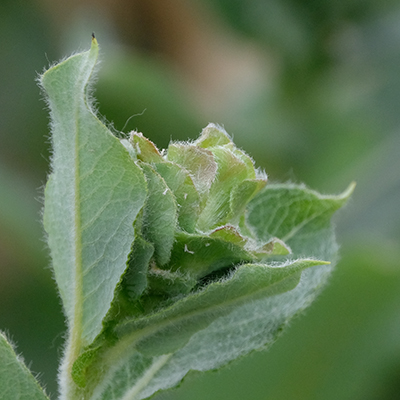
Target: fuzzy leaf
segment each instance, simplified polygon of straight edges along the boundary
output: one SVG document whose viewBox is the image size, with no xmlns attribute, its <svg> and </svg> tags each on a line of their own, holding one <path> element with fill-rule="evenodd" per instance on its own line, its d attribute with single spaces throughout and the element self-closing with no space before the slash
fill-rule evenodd
<svg viewBox="0 0 400 400">
<path fill-rule="evenodd" d="M 51 160 L 51 174 L 45 187 L 44 227 L 47 233 L 56 281 L 61 295 L 69 329 L 69 335 L 66 350 L 60 371 L 60 390 L 63 399 L 79 398 L 78 389 L 72 381 L 72 370 L 74 362 L 86 346 L 90 345 L 103 328 L 102 322 L 110 308 L 116 287 L 126 267 L 127 260 L 135 234 L 133 224 L 137 215 L 143 206 L 146 196 L 146 181 L 140 168 L 135 164 L 127 150 L 97 117 L 91 107 L 88 88 L 98 56 L 97 40 L 93 38 L 90 51 L 74 55 L 46 71 L 39 79 L 47 97 L 51 118 L 53 156 Z"/>
<path fill-rule="evenodd" d="M 162 162 L 163 159 L 156 146 L 148 139 L 144 137 L 142 133 L 133 132 L 129 141 L 132 145 L 137 154 L 137 158 L 145 162 L 151 163 L 154 162 Z"/>
<path fill-rule="evenodd" d="M 126 267 L 126 262 L 134 236 L 133 222 L 144 203 L 146 192 L 145 182 L 142 172 L 134 163 L 126 150 L 93 113 L 88 102 L 88 85 L 98 56 L 98 46 L 94 38 L 91 50 L 71 57 L 45 72 L 41 78 L 41 83 L 48 97 L 52 121 L 52 132 L 53 154 L 51 165 L 52 171 L 45 190 L 44 222 L 52 257 L 55 274 L 70 327 L 81 337 L 82 346 L 89 345 L 102 329 L 102 321 L 108 310 L 113 297 L 115 287 Z"/>
<path fill-rule="evenodd" d="M 238 238 L 235 238 L 236 244 L 226 240 L 227 235 L 223 238 L 217 235 L 206 236 L 202 235 L 188 234 L 181 232 L 176 235 L 171 255 L 171 260 L 165 268 L 174 271 L 179 271 L 183 273 L 187 273 L 199 279 L 215 271 L 232 266 L 238 263 L 247 261 L 248 262 L 252 261 L 253 256 L 244 249 L 242 244 L 237 242 Z"/>
<path fill-rule="evenodd" d="M 251 180 L 247 179 L 243 181 L 232 190 L 230 198 L 230 208 L 229 221 L 235 224 L 239 223 L 240 216 L 244 213 L 246 206 L 249 202 L 258 192 L 264 188 L 267 182 L 266 179 L 253 179 Z"/>
<path fill-rule="evenodd" d="M 144 399 L 159 390 L 174 386 L 191 369 L 204 370 L 216 368 L 239 355 L 271 342 L 293 311 L 282 308 L 275 310 L 276 298 L 281 294 L 290 291 L 298 285 L 302 270 L 325 263 L 317 260 L 301 260 L 274 267 L 266 265 L 248 264 L 240 266 L 225 280 L 211 284 L 205 289 L 184 298 L 168 308 L 150 316 L 133 320 L 117 326 L 116 333 L 121 339 L 116 345 L 105 352 L 99 362 L 105 372 L 101 385 L 94 390 L 90 399 Z M 255 324 L 261 331 L 256 338 L 252 338 Z M 258 316 L 249 306 L 254 305 L 258 313 L 265 305 L 266 309 Z M 296 310 L 305 305 L 303 301 L 292 305 Z M 112 366 L 112 359 L 119 359 L 118 366 Z M 237 348 L 240 339 L 240 354 Z M 221 328 L 215 330 L 215 323 Z M 235 318 L 229 317 L 234 312 Z"/>
<path fill-rule="evenodd" d="M 145 399 L 159 390 L 174 387 L 191 370 L 205 371 L 218 368 L 230 361 L 255 349 L 271 345 L 291 317 L 308 306 L 329 277 L 332 266 L 313 260 L 288 261 L 284 264 L 278 264 L 274 266 L 249 264 L 241 266 L 225 281 L 212 283 L 200 292 L 191 294 L 169 307 L 149 316 L 127 322 L 117 327 L 117 333 L 121 338 L 118 346 L 110 349 L 103 355 L 99 364 L 107 370 L 102 379 L 102 384 L 89 399 L 113 399 L 110 393 L 121 393 L 115 399 Z M 285 248 L 284 244 L 272 234 L 286 239 L 295 250 L 294 258 L 303 248 L 314 256 L 334 260 L 337 247 L 329 220 L 335 210 L 345 203 L 353 189 L 353 184 L 340 196 L 324 196 L 300 186 L 274 185 L 269 192 L 266 188 L 254 198 L 247 213 L 251 229 L 255 230 L 265 242 Z M 269 209 L 282 216 L 282 228 L 273 232 L 268 222 Z M 271 270 L 282 277 L 271 286 L 263 286 L 269 279 L 265 273 Z M 106 367 L 115 354 L 124 355 L 116 369 Z M 266 228 L 262 231 L 262 223 L 256 219 L 257 212 L 266 220 Z M 295 212 L 292 219 L 286 207 L 292 207 L 289 212 Z M 298 211 L 292 204 L 297 204 Z M 304 224 L 299 223 L 303 217 Z"/>
<path fill-rule="evenodd" d="M 161 163 L 155 163 L 154 166 L 155 170 L 162 176 L 168 186 L 174 194 L 179 208 L 178 221 L 180 228 L 190 233 L 194 233 L 197 220 L 200 210 L 200 196 L 194 185 L 193 181 L 188 172 L 176 164 L 169 162 L 165 162 Z"/>
<path fill-rule="evenodd" d="M 212 147 L 225 145 L 231 143 L 231 139 L 225 130 L 214 124 L 210 123 L 206 128 L 204 128 L 199 138 L 195 142 L 196 145 L 203 148 L 207 148 Z"/>
<path fill-rule="evenodd" d="M 234 155 L 234 153 L 227 148 L 221 147 L 216 147 L 211 149 L 218 166 L 217 175 L 211 186 L 209 196 L 206 204 L 200 215 L 198 222 L 198 228 L 203 231 L 209 230 L 226 223 L 230 214 L 230 199 L 231 191 L 244 180 L 249 177 L 247 166 L 243 161 Z"/>
<path fill-rule="evenodd" d="M 40 80 L 48 96 L 52 119 L 53 145 L 52 173 L 46 186 L 44 219 L 55 270 L 70 328 L 70 336 L 60 378 L 62 399 L 111 400 L 136 400 L 148 398 L 158 391 L 175 386 L 191 370 L 205 371 L 218 368 L 248 352 L 271 345 L 291 318 L 309 305 L 325 282 L 332 268 L 328 261 L 335 261 L 337 248 L 330 220 L 333 213 L 347 201 L 353 186 L 339 196 L 324 196 L 297 185 L 271 185 L 264 188 L 267 179 L 256 174 L 253 159 L 236 147 L 223 129 L 210 124 L 195 143 L 170 143 L 166 157 L 153 143 L 139 134 L 133 133 L 130 140 L 117 140 L 99 120 L 91 108 L 87 89 L 97 58 L 97 43 L 94 38 L 91 50 L 71 57 L 47 71 Z"/>
<path fill-rule="evenodd" d="M 124 276 L 124 286 L 130 299 L 135 300 L 139 298 L 147 287 L 147 276 L 150 260 L 154 253 L 154 246 L 142 238 L 141 235 L 137 234 L 132 247 L 132 251 L 129 257 L 128 268 Z"/>
<path fill-rule="evenodd" d="M 266 186 L 250 203 L 247 207 L 247 223 L 258 239 L 265 242 L 276 237 L 290 246 L 294 257 L 312 256 L 317 258 L 331 260 L 337 249 L 330 221 L 333 213 L 345 204 L 354 189 L 355 185 L 351 184 L 342 194 L 335 196 L 329 196 L 323 195 L 299 185 L 285 184 L 272 184 Z"/>
<path fill-rule="evenodd" d="M 154 245 L 154 251 L 155 257 L 159 265 L 164 265 L 169 261 L 171 250 L 174 240 L 174 234 L 177 222 L 177 207 L 175 199 L 171 191 L 163 179 L 153 168 L 146 164 L 140 164 L 147 179 L 148 191 L 148 196 L 143 213 L 143 225 L 142 229 L 144 238 L 149 242 Z"/>
<path fill-rule="evenodd" d="M 0 332 L 0 398 L 6 400 L 49 400 L 37 381 L 19 357 L 15 353 L 11 345 L 7 340 L 5 336 Z"/>
<path fill-rule="evenodd" d="M 171 143 L 168 148 L 167 157 L 168 160 L 180 165 L 186 169 L 190 174 L 197 189 L 201 195 L 208 192 L 215 177 L 217 170 L 217 165 L 212 154 L 209 150 L 190 145 L 185 144 Z"/>
<path fill-rule="evenodd" d="M 149 273 L 148 278 L 151 288 L 151 295 L 160 295 L 177 296 L 183 294 L 188 294 L 197 283 L 197 279 L 189 274 L 185 274 L 180 272 L 172 272 L 167 270 L 152 268 Z M 142 301 L 146 301 L 145 297 Z"/>
</svg>

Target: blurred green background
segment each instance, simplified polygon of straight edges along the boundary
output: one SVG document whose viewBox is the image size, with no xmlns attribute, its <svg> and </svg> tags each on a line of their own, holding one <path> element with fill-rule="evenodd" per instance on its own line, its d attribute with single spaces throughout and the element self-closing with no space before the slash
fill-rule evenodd
<svg viewBox="0 0 400 400">
<path fill-rule="evenodd" d="M 399 1 L 347 0 L 114 0 L 62 2 L 58 0 L 0 0 L 0 329 L 5 330 L 18 346 L 18 351 L 55 399 L 56 375 L 65 329 L 60 303 L 53 280 L 41 222 L 42 195 L 49 161 L 48 118 L 46 108 L 34 78 L 49 64 L 74 51 L 90 47 L 90 33 L 95 32 L 102 49 L 102 63 L 95 94 L 100 111 L 116 130 L 139 130 L 163 148 L 172 139 L 195 138 L 208 122 L 221 123 L 234 138 L 268 173 L 271 181 L 304 181 L 308 186 L 325 193 L 339 193 L 354 179 L 358 184 L 351 202 L 335 219 L 341 250 L 341 260 L 326 290 L 302 317 L 293 321 L 290 328 L 270 350 L 251 354 L 218 372 L 190 373 L 180 388 L 158 395 L 157 399 L 174 400 L 192 399 L 315 400 L 389 400 L 400 399 L 400 7 Z"/>
</svg>

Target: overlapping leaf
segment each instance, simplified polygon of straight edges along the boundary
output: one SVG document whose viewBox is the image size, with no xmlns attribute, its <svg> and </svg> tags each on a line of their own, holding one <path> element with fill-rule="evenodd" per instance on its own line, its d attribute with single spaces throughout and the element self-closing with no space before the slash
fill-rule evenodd
<svg viewBox="0 0 400 400">
<path fill-rule="evenodd" d="M 92 112 L 88 101 L 87 86 L 97 59 L 97 44 L 94 39 L 91 51 L 73 56 L 47 71 L 40 80 L 48 95 L 52 119 L 54 152 L 51 175 L 45 193 L 45 227 L 48 234 L 56 278 L 69 322 L 71 335 L 63 369 L 63 399 L 129 400 L 144 399 L 160 390 L 174 387 L 190 369 L 202 371 L 217 368 L 238 357 L 258 348 L 270 345 L 290 319 L 310 303 L 329 275 L 337 248 L 330 220 L 333 213 L 344 204 L 352 191 L 352 186 L 340 196 L 322 196 L 301 186 L 287 185 L 266 185 L 266 176 L 256 172 L 253 160 L 233 143 L 224 130 L 212 124 L 204 129 L 199 139 L 191 143 L 171 143 L 166 152 L 160 152 L 155 145 L 141 134 L 133 132 L 128 140 L 117 140 Z"/>
</svg>

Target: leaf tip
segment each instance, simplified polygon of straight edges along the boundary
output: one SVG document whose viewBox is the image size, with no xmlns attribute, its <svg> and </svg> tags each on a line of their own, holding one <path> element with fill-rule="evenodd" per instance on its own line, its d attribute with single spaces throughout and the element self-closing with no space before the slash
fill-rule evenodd
<svg viewBox="0 0 400 400">
<path fill-rule="evenodd" d="M 357 184 L 355 181 L 352 181 L 342 194 L 343 196 L 347 198 L 348 197 L 353 193 Z"/>
<path fill-rule="evenodd" d="M 92 39 L 92 42 L 91 46 L 92 48 L 96 48 L 98 47 L 98 43 L 94 33 L 93 31 L 91 35 Z"/>
</svg>

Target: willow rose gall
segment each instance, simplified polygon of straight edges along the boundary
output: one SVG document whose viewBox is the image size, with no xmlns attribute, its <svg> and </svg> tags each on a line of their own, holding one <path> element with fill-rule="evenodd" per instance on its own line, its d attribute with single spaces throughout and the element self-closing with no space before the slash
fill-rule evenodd
<svg viewBox="0 0 400 400">
<path fill-rule="evenodd" d="M 60 293 L 68 326 L 68 337 L 59 377 L 61 400 L 136 400 L 148 398 L 158 391 L 176 386 L 190 370 L 205 371 L 218 368 L 250 351 L 271 345 L 291 318 L 310 304 L 328 278 L 336 259 L 337 248 L 330 220 L 335 211 L 345 204 L 355 185 L 338 196 L 321 195 L 299 184 L 267 184 L 267 175 L 255 169 L 253 160 L 235 145 L 223 129 L 213 124 L 207 126 L 195 142 L 171 142 L 166 150 L 161 151 L 140 133 L 132 132 L 122 140 L 114 136 L 94 111 L 89 90 L 98 55 L 98 44 L 93 36 L 91 50 L 71 56 L 48 70 L 38 79 L 47 97 L 51 117 L 52 147 L 51 171 L 45 190 L 44 224 L 52 259 L 54 274 Z M 0 387 L 6 391 L 8 400 L 26 399 L 43 400 L 47 398 L 35 379 L 17 357 L 4 336 L 0 336 Z"/>
</svg>

